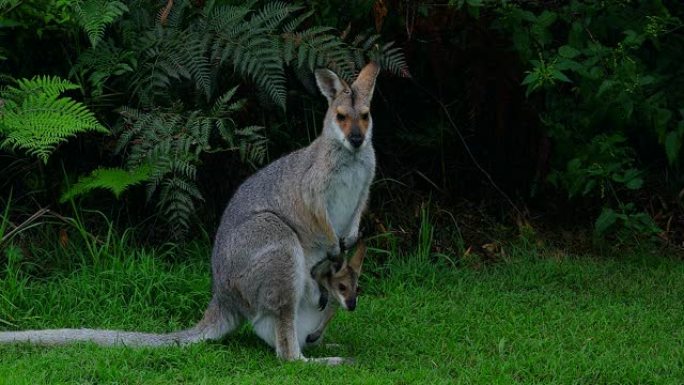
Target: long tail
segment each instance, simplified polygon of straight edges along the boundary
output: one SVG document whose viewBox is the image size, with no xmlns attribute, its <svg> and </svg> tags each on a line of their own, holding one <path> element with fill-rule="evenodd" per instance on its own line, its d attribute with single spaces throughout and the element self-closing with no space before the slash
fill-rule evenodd
<svg viewBox="0 0 684 385">
<path fill-rule="evenodd" d="M 216 301 L 212 301 L 205 312 L 202 320 L 192 328 L 175 332 L 162 334 L 96 329 L 61 329 L 33 330 L 10 332 L 0 332 L 0 343 L 19 343 L 24 342 L 41 345 L 61 345 L 78 342 L 91 342 L 105 346 L 119 345 L 124 346 L 148 346 L 153 347 L 175 345 L 185 345 L 206 340 L 219 339 L 237 326 L 234 319 L 228 319 L 222 314 Z"/>
</svg>

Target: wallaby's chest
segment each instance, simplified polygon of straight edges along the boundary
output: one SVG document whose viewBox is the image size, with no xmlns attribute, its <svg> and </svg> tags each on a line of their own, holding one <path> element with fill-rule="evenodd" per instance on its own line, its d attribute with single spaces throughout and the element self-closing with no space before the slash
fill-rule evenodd
<svg viewBox="0 0 684 385">
<path fill-rule="evenodd" d="M 326 197 L 328 213 L 335 232 L 340 236 L 344 236 L 343 232 L 348 231 L 355 211 L 360 202 L 362 193 L 369 182 L 371 171 L 364 163 L 356 163 L 348 166 L 342 167 L 332 176 L 330 185 L 328 187 Z"/>
</svg>

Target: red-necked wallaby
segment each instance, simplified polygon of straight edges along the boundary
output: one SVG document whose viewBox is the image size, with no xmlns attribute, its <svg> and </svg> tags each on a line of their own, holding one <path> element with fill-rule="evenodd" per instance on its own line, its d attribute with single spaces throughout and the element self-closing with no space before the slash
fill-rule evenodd
<svg viewBox="0 0 684 385">
<path fill-rule="evenodd" d="M 86 329 L 37 330 L 0 333 L 0 342 L 28 342 L 46 344 L 61 344 L 76 341 L 90 341 L 105 345 L 119 344 L 153 346 L 183 344 L 210 339 L 218 339 L 237 328 L 244 319 L 251 322 L 256 333 L 276 350 L 277 356 L 285 360 L 306 360 L 301 351 L 308 336 L 316 332 L 326 317 L 318 308 L 318 284 L 310 275 L 312 267 L 327 257 L 340 255 L 340 246 L 350 247 L 356 243 L 361 215 L 366 205 L 375 170 L 375 156 L 371 141 L 373 127 L 370 106 L 379 67 L 373 62 L 363 68 L 351 86 L 328 69 L 315 72 L 317 84 L 329 103 L 321 135 L 308 146 L 276 160 L 249 178 L 239 187 L 226 208 L 216 235 L 212 256 L 213 296 L 202 319 L 190 329 L 164 334 Z M 334 364 L 343 361 L 338 356 L 314 360 Z"/>
</svg>

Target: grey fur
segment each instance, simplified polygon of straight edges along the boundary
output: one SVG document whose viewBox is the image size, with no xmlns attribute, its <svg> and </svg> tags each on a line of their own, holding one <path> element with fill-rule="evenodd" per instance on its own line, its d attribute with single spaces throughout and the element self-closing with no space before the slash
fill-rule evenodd
<svg viewBox="0 0 684 385">
<path fill-rule="evenodd" d="M 212 256 L 213 298 L 202 320 L 192 329 L 166 334 L 160 334 L 84 329 L 39 330 L 0 333 L 0 342 L 26 342 L 46 344 L 62 344 L 77 341 L 90 341 L 104 345 L 160 346 L 190 343 L 210 339 L 218 339 L 237 328 L 243 320 L 251 321 L 258 335 L 275 348 L 277 355 L 284 360 L 306 359 L 301 352 L 306 336 L 320 324 L 322 314 L 317 310 L 319 295 L 318 286 L 309 273 L 313 266 L 328 255 L 340 255 L 340 240 L 350 246 L 356 242 L 360 218 L 366 204 L 375 168 L 375 157 L 371 142 L 371 124 L 366 134 L 365 142 L 358 148 L 352 148 L 335 120 L 335 108 L 343 104 L 357 112 L 362 107 L 369 108 L 378 67 L 371 62 L 351 86 L 361 96 L 352 103 L 349 93 L 332 91 L 324 85 L 346 85 L 331 71 L 316 74 L 320 88 L 330 102 L 322 134 L 308 146 L 276 160 L 246 180 L 238 189 L 226 208 L 216 235 Z M 335 364 L 341 362 L 339 357 L 314 360 Z"/>
</svg>

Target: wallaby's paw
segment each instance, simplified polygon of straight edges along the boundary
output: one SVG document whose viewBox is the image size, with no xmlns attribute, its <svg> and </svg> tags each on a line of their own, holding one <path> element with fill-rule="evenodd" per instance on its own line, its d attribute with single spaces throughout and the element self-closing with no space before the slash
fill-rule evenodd
<svg viewBox="0 0 684 385">
<path fill-rule="evenodd" d="M 323 311 L 326 307 L 328 303 L 329 299 L 328 298 L 327 292 L 325 292 L 325 294 L 322 292 L 319 298 L 318 306 L 318 310 L 321 311 Z"/>
<path fill-rule="evenodd" d="M 313 344 L 317 342 L 320 338 L 322 333 L 320 332 L 314 332 L 316 333 L 309 334 L 306 338 L 306 343 L 309 344 Z"/>
<path fill-rule="evenodd" d="M 335 366 L 347 364 L 353 364 L 354 362 L 353 358 L 337 357 L 323 357 L 319 358 L 310 358 L 306 361 L 312 362 L 329 365 L 330 366 Z"/>
</svg>

